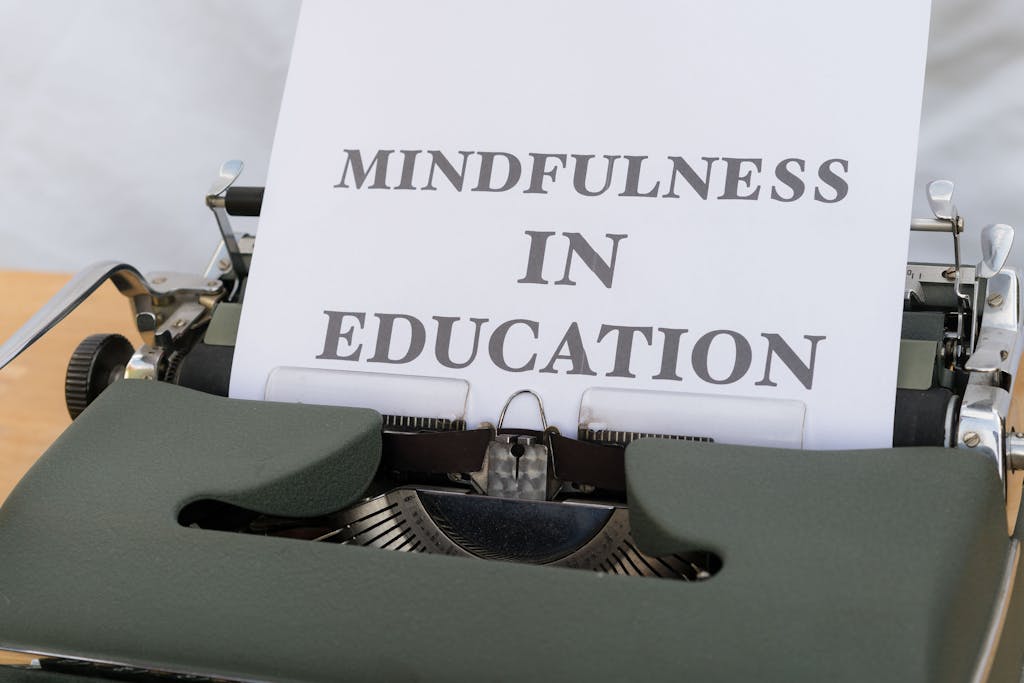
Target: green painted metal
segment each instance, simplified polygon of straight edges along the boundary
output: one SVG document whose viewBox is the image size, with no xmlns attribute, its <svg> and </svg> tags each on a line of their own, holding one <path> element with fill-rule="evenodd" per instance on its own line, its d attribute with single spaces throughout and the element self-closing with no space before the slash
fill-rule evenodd
<svg viewBox="0 0 1024 683">
<path fill-rule="evenodd" d="M 242 306 L 238 303 L 222 303 L 216 305 L 213 311 L 211 319 L 204 335 L 204 343 L 215 346 L 234 346 L 235 344 Z"/>
<path fill-rule="evenodd" d="M 1009 546 L 1000 483 L 992 460 L 976 453 L 956 449 L 914 448 L 851 452 L 820 452 L 643 441 L 631 446 L 627 467 L 634 535 L 648 553 L 706 546 L 722 554 L 725 569 L 710 584 L 715 588 L 728 588 L 715 619 L 732 621 L 729 633 L 748 662 L 725 668 L 732 674 L 755 675 L 754 661 L 760 664 L 764 680 L 846 680 L 968 681 L 988 625 Z"/>
<path fill-rule="evenodd" d="M 933 384 L 938 346 L 937 342 L 903 339 L 900 343 L 897 384 L 897 388 L 904 389 L 925 390 L 931 388 Z"/>
<path fill-rule="evenodd" d="M 643 551 L 659 555 L 696 547 L 714 549 L 725 559 L 722 571 L 706 582 L 690 583 L 327 544 L 182 528 L 176 513 L 191 500 L 214 498 L 274 514 L 315 515 L 353 503 L 369 484 L 379 460 L 379 416 L 369 411 L 237 401 L 202 395 L 177 387 L 136 381 L 117 383 L 92 404 L 29 472 L 0 511 L 0 648 L 37 650 L 229 678 L 284 680 L 625 680 L 964 681 L 987 624 L 1008 544 L 998 479 L 990 462 L 970 452 L 933 448 L 821 453 L 649 440 L 636 442 L 627 449 L 627 477 L 637 539 Z"/>
</svg>

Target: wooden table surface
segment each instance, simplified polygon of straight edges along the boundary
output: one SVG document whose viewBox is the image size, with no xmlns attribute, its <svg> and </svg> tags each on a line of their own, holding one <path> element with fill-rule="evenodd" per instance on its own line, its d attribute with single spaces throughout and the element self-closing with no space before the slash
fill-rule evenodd
<svg viewBox="0 0 1024 683">
<path fill-rule="evenodd" d="M 64 400 L 64 380 L 68 359 L 78 343 L 88 335 L 101 332 L 117 332 L 123 334 L 135 345 L 142 343 L 134 329 L 128 301 L 109 282 L 62 322 L 0 372 L 0 501 L 5 499 L 13 487 L 35 460 L 70 423 Z M 67 282 L 69 275 L 0 271 L 0 339 L 5 340 Z"/>
<path fill-rule="evenodd" d="M 0 501 L 4 500 L 16 484 L 38 457 L 70 423 L 64 400 L 64 378 L 68 359 L 79 342 L 91 333 L 116 332 L 123 334 L 135 345 L 142 343 L 134 329 L 127 300 L 110 284 L 106 284 L 65 320 L 0 372 Z M 70 275 L 0 271 L 0 340 L 5 340 L 66 283 Z M 20 654 L 0 652 L 0 663 L 27 663 L 31 658 Z"/>
<path fill-rule="evenodd" d="M 64 379 L 67 361 L 77 344 L 88 335 L 103 332 L 115 332 L 125 335 L 136 347 L 141 342 L 133 327 L 128 302 L 112 285 L 106 284 L 65 320 L 0 372 L 0 501 L 4 500 L 16 484 L 37 458 L 70 423 L 64 400 Z M 47 301 L 68 279 L 70 275 L 6 271 L 0 271 L 0 340 L 5 340 Z M 1021 381 L 1016 387 L 1011 415 L 1011 424 L 1024 428 L 1024 400 L 1019 400 L 1024 385 Z M 1016 494 L 1009 504 L 1008 519 L 1014 519 L 1020 498 L 1021 476 L 1015 476 L 1010 487 Z M 0 652 L 0 663 L 27 663 L 31 658 L 21 654 Z"/>
</svg>

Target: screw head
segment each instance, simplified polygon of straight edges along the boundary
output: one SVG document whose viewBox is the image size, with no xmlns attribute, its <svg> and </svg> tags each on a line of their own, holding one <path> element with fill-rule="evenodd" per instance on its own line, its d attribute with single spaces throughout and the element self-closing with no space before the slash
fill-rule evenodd
<svg viewBox="0 0 1024 683">
<path fill-rule="evenodd" d="M 987 298 L 987 302 L 989 306 L 994 307 L 1000 307 L 1004 302 L 1004 297 L 1000 294 L 997 293 L 992 295 Z"/>
<path fill-rule="evenodd" d="M 230 261 L 227 259 L 221 259 L 218 263 L 218 268 L 222 271 L 226 271 L 230 269 L 231 265 Z"/>
<path fill-rule="evenodd" d="M 981 440 L 980 435 L 976 432 L 972 431 L 970 432 L 966 432 L 963 436 L 963 443 L 967 446 L 971 448 L 978 446 Z"/>
<path fill-rule="evenodd" d="M 174 327 L 178 328 L 182 328 L 186 325 L 186 321 L 183 319 L 179 319 L 174 322 Z"/>
<path fill-rule="evenodd" d="M 957 270 L 953 267 L 951 267 L 946 269 L 941 273 L 944 278 L 951 281 L 955 279 Z"/>
</svg>

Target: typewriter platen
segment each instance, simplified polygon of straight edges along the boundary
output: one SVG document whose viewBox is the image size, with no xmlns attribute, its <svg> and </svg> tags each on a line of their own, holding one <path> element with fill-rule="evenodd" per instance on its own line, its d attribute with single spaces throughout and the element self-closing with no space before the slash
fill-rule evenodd
<svg viewBox="0 0 1024 683">
<path fill-rule="evenodd" d="M 467 425 L 464 420 L 400 414 L 381 416 L 379 458 L 358 495 L 332 512 L 308 515 L 278 514 L 214 495 L 190 500 L 176 511 L 184 544 L 210 530 L 249 536 L 280 537 L 322 545 L 366 546 L 394 553 L 434 554 L 667 581 L 727 586 L 725 573 L 745 559 L 726 542 L 701 532 L 683 542 L 674 541 L 671 517 L 670 494 L 657 490 L 657 477 L 630 463 L 627 451 L 647 450 L 647 461 L 658 462 L 658 449 L 687 454 L 691 448 L 700 462 L 719 439 L 700 434 L 650 433 L 617 420 L 583 421 L 576 435 L 564 435 L 546 426 L 541 398 L 524 389 L 508 400 L 535 402 L 539 428 L 522 429 L 498 424 Z M 975 265 L 961 263 L 959 246 L 965 223 L 952 202 L 953 183 L 938 180 L 927 187 L 934 217 L 914 220 L 910 229 L 936 232 L 953 243 L 951 264 L 908 263 L 893 446 L 943 448 L 948 455 L 967 454 L 977 477 L 998 483 L 998 500 L 977 501 L 979 519 L 1003 507 L 1009 473 L 1024 466 L 1024 439 L 1007 424 L 1011 387 L 1020 351 L 1020 298 L 1018 273 L 1005 266 L 1014 234 L 1008 225 L 989 225 L 980 231 L 983 259 Z M 76 419 L 111 386 L 127 379 L 175 385 L 206 394 L 226 397 L 234 343 L 254 237 L 234 234 L 228 216 L 259 216 L 263 189 L 235 186 L 242 163 L 227 162 L 205 197 L 220 231 L 222 242 L 203 274 L 154 273 L 144 277 L 134 267 L 114 262 L 97 264 L 79 275 L 1 349 L 2 368 L 108 279 L 128 298 L 143 344 L 137 347 L 118 335 L 95 334 L 83 341 L 69 362 L 66 385 L 68 411 Z M 989 641 L 1004 628 L 1017 564 L 1017 541 L 1011 540 L 1003 567 L 1000 542 L 994 542 L 988 569 L 995 578 L 980 589 L 985 596 L 1002 586 L 995 599 L 975 607 L 976 632 L 966 635 L 963 647 L 979 653 L 963 667 L 988 676 L 999 657 L 1016 663 L 1021 656 Z M 100 664 L 84 665 L 83 660 L 115 661 L 148 670 L 231 677 L 260 673 L 216 665 L 174 665 L 165 658 L 117 657 L 83 647 L 58 650 L 44 641 L 34 650 L 17 637 L 1 645 L 34 651 L 73 655 L 76 661 L 42 660 L 52 671 L 111 673 Z M 766 481 L 748 481 L 731 493 L 757 507 L 755 489 Z M 632 579 L 621 590 L 639 592 L 629 599 L 645 605 L 654 597 Z M 801 562 L 782 543 L 781 558 L 761 557 L 759 563 Z M 680 662 L 703 661 L 699 645 L 688 655 L 682 645 Z M 801 464 L 780 448 L 781 470 Z M 814 473 L 809 481 L 830 482 L 836 473 Z M 958 565 L 954 579 L 962 582 L 972 563 Z M 734 464 L 722 464 L 725 477 L 735 478 Z M 731 505 L 729 488 L 721 489 L 722 504 Z M 900 467 L 918 467 L 923 460 L 908 459 Z M 772 573 L 761 566 L 751 570 L 767 578 Z M 996 632 L 990 614 L 1003 617 Z M 880 456 L 900 461 L 899 450 Z M 690 491 L 691 503 L 698 504 L 700 491 Z M 874 476 L 886 477 L 879 459 Z M 459 678 L 466 668 L 449 668 Z M 663 665 L 668 655 L 652 654 Z M 794 665 L 794 679 L 805 669 Z M 911 656 L 908 672 L 919 664 Z"/>
</svg>

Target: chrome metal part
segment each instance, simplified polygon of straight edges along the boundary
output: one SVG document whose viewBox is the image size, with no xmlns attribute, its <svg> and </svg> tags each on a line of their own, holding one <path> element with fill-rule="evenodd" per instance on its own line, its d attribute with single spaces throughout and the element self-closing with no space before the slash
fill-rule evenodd
<svg viewBox="0 0 1024 683">
<path fill-rule="evenodd" d="M 986 300 L 978 328 L 977 341 L 973 352 L 965 364 L 965 369 L 974 372 L 986 373 L 993 372 L 1009 372 L 1015 361 L 1011 356 L 1017 345 L 1021 322 L 1019 280 L 1016 271 L 1012 269 L 1003 269 L 988 279 Z M 998 378 L 993 378 L 993 384 L 999 384 Z"/>
<path fill-rule="evenodd" d="M 216 278 L 208 278 L 202 275 L 165 271 L 147 272 L 147 277 L 150 284 L 152 295 L 156 296 L 172 294 L 179 295 L 191 293 L 197 295 L 211 295 L 221 293 L 224 284 Z"/>
<path fill-rule="evenodd" d="M 1000 387 L 979 383 L 984 380 L 984 376 L 978 377 L 972 376 L 971 381 L 966 388 L 961 404 L 956 443 L 957 447 L 974 449 L 985 453 L 993 459 L 1000 477 L 1005 482 L 1006 467 L 1005 462 L 1004 441 L 1005 417 L 1008 413 L 1010 398 L 1009 392 Z"/>
<path fill-rule="evenodd" d="M 549 443 L 537 443 L 537 436 L 505 433 L 496 435 L 489 444 L 480 471 L 451 475 L 452 481 L 469 481 L 477 492 L 501 498 L 545 501 L 557 491 L 557 485 L 550 462 L 551 458 Z M 549 430 L 542 401 L 533 390 L 519 390 L 511 395 L 501 409 L 495 431 L 500 431 L 510 405 L 518 396 L 529 395 L 536 400 L 540 419 L 541 431 L 545 439 Z"/>
<path fill-rule="evenodd" d="M 223 293 L 223 288 L 220 280 L 210 280 L 191 275 L 172 273 L 154 273 L 149 281 L 133 266 L 113 260 L 91 265 L 77 274 L 33 316 L 0 347 L 0 369 L 5 366 L 73 311 L 107 280 L 111 281 L 123 295 L 130 299 L 137 328 L 145 343 L 151 345 L 156 344 L 155 333 L 165 301 L 174 306 L 184 301 L 195 301 L 205 297 L 210 303 Z"/>
<path fill-rule="evenodd" d="M 187 332 L 208 320 L 215 304 L 224 297 L 225 292 L 222 281 L 196 275 L 171 272 L 155 272 L 149 274 L 150 282 L 154 290 L 151 295 L 151 312 L 146 324 L 155 329 L 144 338 L 148 346 L 164 348 L 169 354 L 185 344 Z"/>
<path fill-rule="evenodd" d="M 963 351 L 974 346 L 966 341 L 964 337 L 965 326 L 964 321 L 966 310 L 973 310 L 970 299 L 962 289 L 962 270 L 959 235 L 963 228 L 963 220 L 959 215 L 952 198 L 955 189 L 952 181 L 946 180 L 936 180 L 929 183 L 927 187 L 928 200 L 930 208 L 938 221 L 946 221 L 953 240 L 954 260 L 954 290 L 958 300 L 957 313 L 957 346 L 956 355 L 959 357 Z"/>
<path fill-rule="evenodd" d="M 202 320 L 209 314 L 209 309 L 197 302 L 185 302 L 176 307 L 156 331 L 156 339 L 158 344 L 163 347 L 170 347 L 176 342 L 194 325 Z"/>
<path fill-rule="evenodd" d="M 960 400 L 959 396 L 952 394 L 947 405 L 944 423 L 944 436 L 943 447 L 953 447 L 957 436 L 956 431 L 956 427 L 958 416 Z"/>
<path fill-rule="evenodd" d="M 963 280 L 962 268 L 960 256 L 959 239 L 955 231 L 953 235 L 954 249 L 954 289 L 957 299 L 957 328 L 956 335 L 958 348 L 956 354 L 958 358 L 965 348 L 969 348 L 970 344 L 965 339 L 965 330 L 964 321 L 967 311 L 976 310 L 971 305 L 970 299 L 964 292 L 962 288 Z"/>
<path fill-rule="evenodd" d="M 1019 541 L 1015 538 L 1011 538 L 1009 543 L 1004 570 L 993 607 L 993 611 L 982 647 L 971 679 L 971 683 L 984 683 L 989 681 L 1007 619 L 1014 589 L 1021 551 Z"/>
<path fill-rule="evenodd" d="M 217 279 L 232 270 L 232 262 L 222 239 L 214 251 L 204 271 L 204 277 L 208 279 Z M 240 252 L 243 257 L 252 255 L 255 242 L 255 236 L 247 234 L 234 235 Z"/>
<path fill-rule="evenodd" d="M 164 349 L 157 347 L 152 347 L 148 345 L 142 345 L 133 355 L 126 366 L 124 374 L 124 379 L 156 380 L 161 379 L 159 375 L 161 363 L 164 357 Z"/>
<path fill-rule="evenodd" d="M 224 162 L 220 167 L 218 175 L 212 182 L 207 194 L 209 196 L 222 196 L 226 191 L 237 179 L 245 166 L 241 160 L 230 160 Z"/>
<path fill-rule="evenodd" d="M 911 220 L 910 230 L 914 231 L 923 232 L 949 232 L 954 231 L 959 232 L 963 231 L 963 221 L 953 221 L 938 219 L 929 219 L 915 218 Z"/>
<path fill-rule="evenodd" d="M 1010 252 L 1014 238 L 1014 230 L 1011 226 L 1004 224 L 990 224 L 981 230 L 981 243 L 982 259 L 977 268 L 978 276 L 982 278 L 990 278 L 1003 269 Z"/>
<path fill-rule="evenodd" d="M 237 277 L 241 278 L 247 276 L 247 270 L 237 241 L 229 220 L 225 205 L 224 194 L 227 190 L 237 179 L 243 168 L 243 162 L 239 160 L 230 160 L 223 163 L 217 176 L 214 180 L 209 189 L 206 196 L 206 204 L 214 215 L 231 263 Z"/>
<path fill-rule="evenodd" d="M 951 399 L 950 411 L 955 411 L 955 435 L 951 445 L 980 451 L 992 458 L 1005 487 L 1008 482 L 1007 472 L 1018 470 L 1024 463 L 1024 437 L 1007 433 L 1010 399 L 1009 389 L 1012 383 L 1019 343 L 1022 318 L 1021 309 L 1020 282 L 1017 272 L 1011 268 L 1004 268 L 984 279 L 984 297 L 980 299 L 981 307 L 974 321 L 972 335 L 977 340 L 960 368 L 967 373 L 967 382 L 957 410 L 955 406 L 956 396 Z M 980 278 L 1003 257 L 994 253 L 1005 248 L 994 243 L 1007 244 L 1007 231 L 995 230 L 988 234 L 993 243 L 989 248 L 993 256 L 976 267 L 975 273 Z M 974 303 L 979 303 L 978 292 L 983 288 L 976 284 Z M 947 411 L 947 431 L 954 418 Z M 908 266 L 908 279 L 911 271 Z"/>
<path fill-rule="evenodd" d="M 954 284 L 953 296 L 956 300 L 957 328 L 956 333 L 950 333 L 950 337 L 956 339 L 957 347 L 955 354 L 958 359 L 974 346 L 973 340 L 977 335 L 977 325 L 972 326 L 970 340 L 966 334 L 966 312 L 978 310 L 978 280 L 975 266 L 950 267 L 944 264 L 907 263 L 904 296 L 906 300 L 926 301 L 930 305 L 934 303 L 928 296 L 926 285 L 945 285 Z M 970 294 L 964 293 L 964 287 L 969 288 Z"/>
<path fill-rule="evenodd" d="M 955 277 L 955 273 L 948 265 L 942 264 L 916 263 L 908 263 L 906 273 L 906 282 L 908 290 L 912 283 L 929 284 L 940 284 L 947 285 L 951 283 Z M 977 284 L 976 269 L 972 266 L 963 266 L 961 270 L 961 280 L 963 285 L 972 286 Z"/>
<path fill-rule="evenodd" d="M 397 489 L 355 505 L 343 513 L 341 527 L 314 540 L 408 552 L 422 552 L 574 568 L 615 574 L 690 580 L 708 579 L 714 568 L 701 560 L 706 553 L 684 556 L 652 557 L 639 550 L 630 533 L 628 510 L 622 506 L 573 501 L 560 503 L 502 499 L 475 495 L 453 490 L 409 487 Z"/>
<path fill-rule="evenodd" d="M 930 208 L 936 217 L 941 220 L 954 220 L 958 215 L 957 211 L 952 199 L 955 188 L 954 183 L 949 180 L 942 179 L 932 181 L 928 184 L 927 189 L 928 200 Z"/>
<path fill-rule="evenodd" d="M 542 501 L 547 499 L 549 485 L 549 452 L 547 447 L 537 443 L 534 436 L 511 435 L 498 435 L 489 445 L 486 454 L 486 491 L 487 495 L 505 498 Z"/>
<path fill-rule="evenodd" d="M 500 431 L 502 427 L 505 416 L 512 402 L 518 397 L 522 395 L 530 395 L 536 400 L 538 407 L 542 430 L 547 430 L 548 426 L 542 400 L 536 392 L 528 389 L 523 389 L 517 391 L 510 396 L 505 403 L 500 412 L 497 427 Z"/>
<path fill-rule="evenodd" d="M 5 366 L 73 311 L 99 287 L 109 279 L 123 295 L 131 299 L 135 318 L 140 324 L 148 318 L 144 315 L 152 312 L 151 295 L 152 289 L 148 282 L 133 266 L 115 261 L 107 261 L 94 264 L 78 273 L 0 347 L 0 369 Z M 140 326 L 139 332 L 144 334 L 150 331 Z"/>
</svg>

